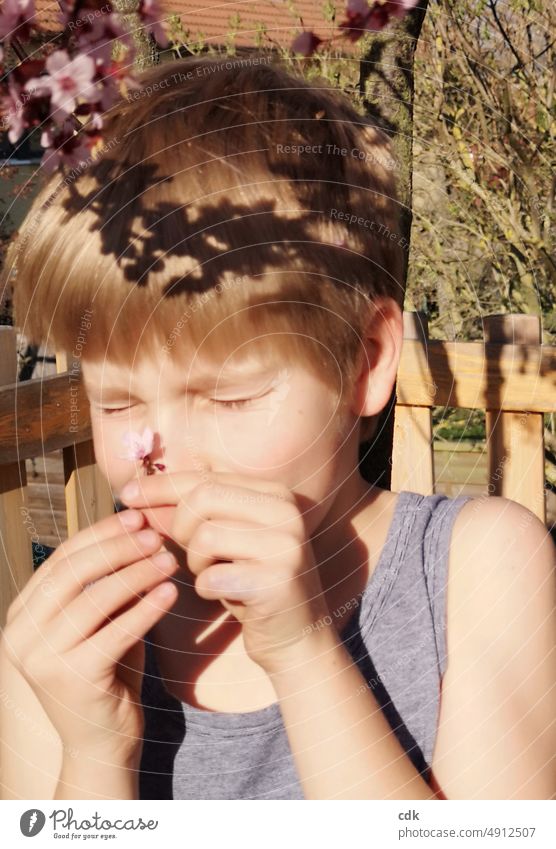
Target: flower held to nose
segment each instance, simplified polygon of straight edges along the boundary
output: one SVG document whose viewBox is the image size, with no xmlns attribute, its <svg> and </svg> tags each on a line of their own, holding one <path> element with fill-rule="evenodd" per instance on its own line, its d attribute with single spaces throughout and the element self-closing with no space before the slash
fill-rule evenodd
<svg viewBox="0 0 556 849">
<path fill-rule="evenodd" d="M 133 431 L 128 431 L 123 435 L 122 440 L 126 448 L 126 454 L 120 458 L 132 461 L 140 460 L 148 475 L 154 474 L 156 468 L 160 471 L 165 471 L 165 465 L 158 463 L 153 463 L 150 456 L 153 449 L 154 439 L 154 435 L 151 429 L 147 427 L 141 433 Z"/>
</svg>

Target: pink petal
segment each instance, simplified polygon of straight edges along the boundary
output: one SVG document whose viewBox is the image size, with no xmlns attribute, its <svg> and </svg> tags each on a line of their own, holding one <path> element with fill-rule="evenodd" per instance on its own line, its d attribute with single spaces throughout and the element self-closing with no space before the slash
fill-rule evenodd
<svg viewBox="0 0 556 849">
<path fill-rule="evenodd" d="M 95 75 L 96 71 L 95 61 L 91 57 L 84 55 L 77 55 L 70 64 L 71 70 L 71 74 L 75 79 L 77 84 L 83 84 L 90 83 Z"/>
<path fill-rule="evenodd" d="M 290 48 L 294 53 L 298 53 L 306 57 L 312 55 L 322 40 L 311 31 L 302 31 L 293 41 Z"/>
<path fill-rule="evenodd" d="M 366 15 L 370 10 L 367 0 L 350 0 L 347 4 L 346 11 L 349 15 Z"/>
<path fill-rule="evenodd" d="M 128 431 L 123 435 L 122 440 L 128 450 L 125 459 L 136 460 L 142 459 L 152 452 L 154 436 L 152 430 L 147 427 L 142 434 L 132 431 Z"/>
<path fill-rule="evenodd" d="M 391 16 L 401 19 L 411 10 L 418 5 L 419 0 L 388 0 L 387 7 L 388 5 L 388 11 Z"/>
<path fill-rule="evenodd" d="M 21 91 L 11 80 L 8 89 L 8 96 L 2 97 L 2 106 L 5 120 L 9 126 L 8 137 L 11 144 L 15 144 L 25 129 L 25 124 L 23 118 L 23 101 L 21 98 Z"/>
<path fill-rule="evenodd" d="M 169 40 L 161 16 L 162 12 L 159 6 L 158 0 L 142 0 L 138 9 L 138 13 L 146 28 L 152 35 L 157 43 L 163 48 L 169 46 Z"/>
<path fill-rule="evenodd" d="M 146 427 L 143 432 L 142 437 L 143 444 L 145 448 L 145 454 L 152 452 L 153 448 L 154 435 L 152 430 L 150 428 Z"/>
<path fill-rule="evenodd" d="M 34 0 L 5 0 L 0 11 L 0 40 L 9 39 L 23 22 L 28 26 L 34 26 L 35 10 Z"/>
</svg>

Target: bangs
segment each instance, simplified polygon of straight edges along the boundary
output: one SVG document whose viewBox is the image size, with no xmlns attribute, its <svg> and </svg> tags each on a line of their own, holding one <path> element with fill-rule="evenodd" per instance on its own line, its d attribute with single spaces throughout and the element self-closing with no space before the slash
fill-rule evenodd
<svg viewBox="0 0 556 849">
<path fill-rule="evenodd" d="M 157 180 L 155 186 L 126 202 L 123 196 L 130 181 L 123 176 L 95 191 L 98 179 L 86 177 L 52 208 L 31 240 L 31 228 L 49 206 L 41 194 L 20 235 L 18 259 L 31 293 L 16 285 L 14 301 L 19 327 L 28 340 L 71 355 L 97 360 L 103 358 L 125 365 L 143 355 L 167 354 L 178 349 L 201 350 L 206 357 L 219 363 L 250 341 L 258 339 L 259 356 L 296 362 L 302 357 L 318 375 L 335 373 L 335 386 L 359 347 L 363 328 L 349 319 L 352 314 L 364 318 L 370 301 L 362 286 L 345 282 L 346 250 L 322 241 L 316 232 L 320 223 L 319 215 L 297 214 L 279 207 L 276 200 L 257 195 L 246 205 L 246 186 L 215 190 L 211 201 L 198 185 L 198 196 L 188 204 L 176 202 L 167 180 Z M 366 280 L 380 272 L 369 258 L 350 250 L 351 280 Z M 195 173 L 187 184 L 192 191 L 199 178 Z"/>
<path fill-rule="evenodd" d="M 390 149 L 387 137 L 356 114 L 348 103 L 322 85 L 291 76 L 278 66 L 229 69 L 219 60 L 185 59 L 142 73 L 143 83 L 174 79 L 168 87 L 160 85 L 156 96 L 119 102 L 103 116 L 105 147 L 92 161 L 62 177 L 54 173 L 35 200 L 6 256 L 6 275 L 15 270 L 13 299 L 16 325 L 28 341 L 70 355 L 127 364 L 144 355 L 178 355 L 185 347 L 219 363 L 248 349 L 247 342 L 255 344 L 260 358 L 306 363 L 322 379 L 335 387 L 348 385 L 353 377 L 374 296 L 386 295 L 403 304 L 403 250 L 398 237 L 398 206 L 393 175 L 387 161 Z M 365 158 L 325 153 L 331 148 L 365 153 Z M 304 144 L 325 151 L 319 156 L 299 154 Z M 212 76 L 194 72 L 214 68 Z"/>
</svg>

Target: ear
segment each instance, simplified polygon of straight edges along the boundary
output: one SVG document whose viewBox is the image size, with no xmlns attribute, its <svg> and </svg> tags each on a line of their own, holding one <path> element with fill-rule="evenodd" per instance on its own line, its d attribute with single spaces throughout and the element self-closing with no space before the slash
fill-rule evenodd
<svg viewBox="0 0 556 849">
<path fill-rule="evenodd" d="M 396 379 L 403 339 L 403 314 L 401 309 L 391 297 L 381 296 L 373 301 L 362 346 L 360 371 L 356 383 L 352 399 L 351 410 L 356 416 L 365 417 L 378 415 L 386 406 L 390 398 Z"/>
</svg>

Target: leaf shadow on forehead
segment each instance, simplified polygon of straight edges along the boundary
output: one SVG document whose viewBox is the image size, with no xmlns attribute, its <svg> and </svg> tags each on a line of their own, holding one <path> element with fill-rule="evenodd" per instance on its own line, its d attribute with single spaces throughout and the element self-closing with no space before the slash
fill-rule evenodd
<svg viewBox="0 0 556 849">
<path fill-rule="evenodd" d="M 151 187 L 172 182 L 173 177 L 157 174 L 157 166 L 146 163 L 137 164 L 116 180 L 110 179 L 117 162 L 104 159 L 94 170 L 95 184 L 87 191 L 80 185 L 71 184 L 64 208 L 70 216 L 86 210 L 95 217 L 89 231 L 99 231 L 102 255 L 112 255 L 124 278 L 131 284 L 146 286 L 150 272 L 162 273 L 170 257 L 189 259 L 186 274 L 170 276 L 161 293 L 168 296 L 189 292 L 203 292 L 214 287 L 219 276 L 225 273 L 254 276 L 281 266 L 301 248 L 305 259 L 309 243 L 317 249 L 315 266 L 320 271 L 332 252 L 339 253 L 337 245 L 323 242 L 316 236 L 318 219 L 329 216 L 330 210 L 298 209 L 299 202 L 286 213 L 273 198 L 250 202 L 235 202 L 221 196 L 213 202 L 196 201 L 192 207 L 168 201 L 157 201 L 154 206 L 143 201 Z M 320 252 L 320 248 L 327 249 L 327 259 Z"/>
</svg>

